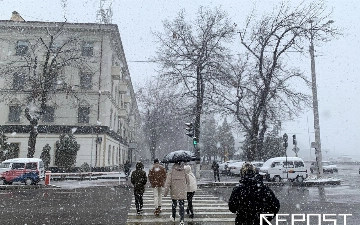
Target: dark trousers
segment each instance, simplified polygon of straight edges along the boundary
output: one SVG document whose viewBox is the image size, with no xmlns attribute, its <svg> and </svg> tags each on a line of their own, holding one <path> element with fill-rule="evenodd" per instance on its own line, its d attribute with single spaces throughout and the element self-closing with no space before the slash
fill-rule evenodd
<svg viewBox="0 0 360 225">
<path fill-rule="evenodd" d="M 219 182 L 220 182 L 220 178 L 219 178 L 219 170 L 214 170 L 214 179 L 215 179 L 215 181 L 218 179 Z M 216 179 L 216 178 L 218 178 Z"/>
<path fill-rule="evenodd" d="M 142 210 L 143 204 L 143 194 L 135 193 L 134 192 L 135 202 L 136 209 L 138 212 L 141 208 Z"/>
<path fill-rule="evenodd" d="M 187 192 L 187 203 L 188 201 L 187 211 L 190 211 L 190 214 L 194 214 L 193 211 L 193 207 L 192 200 L 195 193 L 196 192 Z"/>
<path fill-rule="evenodd" d="M 176 216 L 177 201 L 178 203 L 179 201 L 179 207 L 180 221 L 184 221 L 184 200 L 176 200 L 172 199 L 172 217 L 175 218 Z"/>
</svg>

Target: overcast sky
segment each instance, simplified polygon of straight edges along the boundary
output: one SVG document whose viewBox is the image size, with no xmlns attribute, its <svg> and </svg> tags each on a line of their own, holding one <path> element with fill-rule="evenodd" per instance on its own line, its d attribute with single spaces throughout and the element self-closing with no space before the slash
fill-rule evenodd
<svg viewBox="0 0 360 225">
<path fill-rule="evenodd" d="M 345 155 L 356 155 L 360 157 L 360 90 L 359 86 L 360 82 L 360 61 L 358 55 L 360 51 L 360 28 L 359 24 L 360 0 L 343 0 L 341 1 L 329 1 L 325 3 L 333 13 L 331 19 L 335 21 L 334 25 L 342 29 L 343 36 L 321 46 L 315 46 L 316 52 L 316 65 L 322 148 L 324 158 Z M 280 1 L 259 0 L 255 1 L 235 0 L 180 0 L 112 0 L 112 7 L 113 13 L 112 22 L 118 25 L 133 83 L 135 87 L 145 80 L 155 75 L 155 65 L 151 63 L 137 62 L 146 60 L 155 54 L 156 46 L 151 31 L 162 31 L 162 20 L 167 19 L 172 20 L 181 9 L 185 9 L 188 16 L 194 16 L 199 6 L 207 6 L 212 7 L 219 6 L 228 13 L 229 17 L 241 27 L 249 13 L 255 8 L 258 15 L 274 10 Z M 6 20 L 10 19 L 12 11 L 17 11 L 27 21 L 64 21 L 64 14 L 69 22 L 96 23 L 96 13 L 99 8 L 100 0 L 17 0 L 0 0 L 0 20 Z M 309 157 L 314 157 L 314 150 L 310 151 L 310 142 L 314 141 L 313 116 L 312 109 L 308 109 L 300 118 L 296 118 L 294 122 L 284 121 L 282 133 L 287 133 L 290 137 L 296 133 L 300 151 L 300 156 Z M 310 79 L 310 57 L 302 57 L 299 61 L 294 60 Z M 61 6 L 62 2 L 66 2 L 66 8 L 65 13 Z M 242 49 L 238 43 L 233 50 Z M 292 151 L 288 150 L 289 155 L 295 155 Z M 292 147 L 291 138 L 288 146 Z M 296 0 L 290 4 L 300 2 Z"/>
</svg>

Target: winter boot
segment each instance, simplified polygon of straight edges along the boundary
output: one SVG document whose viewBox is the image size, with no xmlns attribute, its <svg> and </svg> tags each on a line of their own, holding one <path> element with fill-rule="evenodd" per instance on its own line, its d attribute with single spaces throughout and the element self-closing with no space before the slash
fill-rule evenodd
<svg viewBox="0 0 360 225">
<path fill-rule="evenodd" d="M 154 212 L 155 213 L 153 214 L 158 216 L 160 212 L 158 208 L 156 208 Z"/>
</svg>

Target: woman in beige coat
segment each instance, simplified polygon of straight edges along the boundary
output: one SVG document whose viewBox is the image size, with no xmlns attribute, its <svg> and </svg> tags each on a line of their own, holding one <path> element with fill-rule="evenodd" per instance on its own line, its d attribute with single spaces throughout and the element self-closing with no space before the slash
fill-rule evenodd
<svg viewBox="0 0 360 225">
<path fill-rule="evenodd" d="M 196 179 L 194 175 L 191 170 L 191 166 L 190 165 L 186 165 L 185 167 L 184 165 L 185 173 L 189 181 L 187 184 L 187 199 L 188 205 L 186 211 L 187 214 L 190 214 L 189 217 L 192 218 L 194 217 L 193 207 L 192 200 L 196 190 L 197 190 L 197 184 Z"/>
<path fill-rule="evenodd" d="M 174 164 L 172 168 L 169 172 L 166 179 L 165 186 L 164 196 L 166 197 L 170 190 L 170 193 L 172 201 L 172 214 L 170 217 L 171 221 L 175 222 L 177 203 L 178 201 L 179 203 L 180 225 L 184 225 L 184 201 L 187 197 L 187 185 L 189 182 L 188 178 L 185 173 L 184 166 L 183 162 L 178 162 Z"/>
</svg>

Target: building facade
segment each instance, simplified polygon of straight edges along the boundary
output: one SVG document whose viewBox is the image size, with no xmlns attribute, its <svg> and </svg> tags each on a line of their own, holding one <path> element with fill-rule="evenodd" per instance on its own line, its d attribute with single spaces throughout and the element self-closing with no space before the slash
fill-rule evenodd
<svg viewBox="0 0 360 225">
<path fill-rule="evenodd" d="M 25 112 L 26 107 L 35 116 L 41 101 L 34 101 L 42 97 L 40 88 L 43 82 L 47 82 L 49 91 L 46 92 L 46 106 L 39 116 L 37 128 L 38 132 L 34 157 L 40 157 L 43 147 L 48 143 L 51 148 L 51 161 L 50 166 L 55 166 L 55 144 L 59 139 L 59 135 L 63 133 L 72 133 L 80 147 L 78 152 L 75 166 L 80 166 L 86 163 L 93 167 L 116 167 L 128 160 L 132 161 L 137 142 L 139 122 L 140 117 L 118 27 L 114 24 L 72 23 L 25 21 L 14 12 L 10 21 L 0 21 L 0 99 L 0 131 L 7 136 L 9 142 L 17 145 L 19 150 L 17 157 L 27 157 L 29 134 L 31 127 Z M 37 94 L 37 82 L 39 87 L 39 94 Z"/>
</svg>

